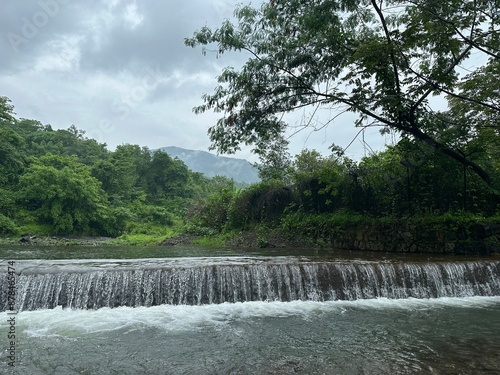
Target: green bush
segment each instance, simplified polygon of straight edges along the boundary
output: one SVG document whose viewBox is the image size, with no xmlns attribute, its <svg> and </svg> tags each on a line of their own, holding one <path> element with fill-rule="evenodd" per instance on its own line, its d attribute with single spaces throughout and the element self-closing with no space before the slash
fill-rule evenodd
<svg viewBox="0 0 500 375">
<path fill-rule="evenodd" d="M 174 224 L 174 215 L 167 209 L 163 207 L 150 205 L 141 205 L 134 208 L 136 208 L 134 212 L 138 220 L 145 222 L 171 226 Z"/>
<path fill-rule="evenodd" d="M 228 211 L 228 224 L 229 228 L 246 228 L 250 226 L 262 223 L 267 224 L 277 223 L 286 209 L 288 207 L 297 201 L 293 190 L 282 183 L 278 181 L 266 181 L 252 185 L 235 196 Z"/>
<path fill-rule="evenodd" d="M 13 221 L 7 217 L 2 214 L 0 214 L 0 235 L 4 235 L 13 234 L 17 233 L 17 227 Z"/>
<path fill-rule="evenodd" d="M 91 227 L 100 235 L 104 235 L 114 237 L 121 235 L 125 230 L 128 222 L 137 218 L 129 209 L 122 207 L 112 207 L 104 206 L 99 210 L 98 221 L 92 222 Z"/>
<path fill-rule="evenodd" d="M 228 210 L 233 200 L 238 193 L 234 185 L 234 181 L 220 176 L 216 176 L 211 181 L 208 194 L 191 207 L 187 215 L 189 223 L 186 227 L 191 233 L 206 232 L 222 232 L 226 226 L 228 218 Z"/>
</svg>

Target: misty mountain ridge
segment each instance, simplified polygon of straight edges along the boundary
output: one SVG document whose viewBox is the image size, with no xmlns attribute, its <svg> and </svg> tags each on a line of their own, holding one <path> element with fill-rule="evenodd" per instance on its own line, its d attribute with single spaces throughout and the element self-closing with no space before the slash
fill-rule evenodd
<svg viewBox="0 0 500 375">
<path fill-rule="evenodd" d="M 217 175 L 231 178 L 236 182 L 250 184 L 260 181 L 257 169 L 250 163 L 247 160 L 220 156 L 205 151 L 184 149 L 176 146 L 171 146 L 157 149 L 168 153 L 171 157 L 176 157 L 183 161 L 189 169 L 195 172 L 203 173 L 206 177 L 211 178 Z"/>
</svg>

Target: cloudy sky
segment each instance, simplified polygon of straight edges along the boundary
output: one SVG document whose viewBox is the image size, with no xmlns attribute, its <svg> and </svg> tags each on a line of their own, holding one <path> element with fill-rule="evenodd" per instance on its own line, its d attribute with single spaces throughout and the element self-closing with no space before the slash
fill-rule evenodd
<svg viewBox="0 0 500 375">
<path fill-rule="evenodd" d="M 225 54 L 220 58 L 210 54 L 203 56 L 200 49 L 192 49 L 184 46 L 183 40 L 204 25 L 216 27 L 226 18 L 231 18 L 235 2 L 231 0 L 143 0 L 24 0 L 20 1 L 2 1 L 0 16 L 0 95 L 10 97 L 18 117 L 36 119 L 55 128 L 66 128 L 73 124 L 86 131 L 86 135 L 106 144 L 112 149 L 123 143 L 138 144 L 152 149 L 167 146 L 176 146 L 192 149 L 207 150 L 210 144 L 206 131 L 217 120 L 217 115 L 212 113 L 194 115 L 191 108 L 202 103 L 201 95 L 212 91 L 216 84 L 215 78 L 224 66 L 238 66 L 248 57 L 243 54 Z M 290 147 L 293 156 L 303 148 L 316 149 L 326 154 L 332 142 L 345 148 L 357 133 L 350 118 L 344 116 L 326 128 L 316 131 L 303 131 L 292 137 Z M 377 128 L 366 132 L 365 141 L 377 151 L 392 139 L 379 135 Z M 287 118 L 292 127 L 311 119 L 312 111 L 308 109 Z M 360 136 L 349 146 L 348 155 L 355 158 L 363 157 L 364 149 Z M 332 114 L 322 113 L 312 117 L 318 128 Z M 248 148 L 235 155 L 255 161 Z"/>
</svg>

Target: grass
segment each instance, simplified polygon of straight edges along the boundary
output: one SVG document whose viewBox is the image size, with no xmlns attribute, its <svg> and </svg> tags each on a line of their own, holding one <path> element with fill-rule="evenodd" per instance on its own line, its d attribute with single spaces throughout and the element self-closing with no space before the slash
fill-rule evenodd
<svg viewBox="0 0 500 375">
<path fill-rule="evenodd" d="M 18 229 L 17 234 L 21 235 L 23 234 L 27 234 L 41 236 L 49 236 L 53 235 L 53 227 L 49 225 L 44 225 L 40 224 L 30 223 L 31 224 L 27 224 L 19 226 Z"/>
<path fill-rule="evenodd" d="M 165 239 L 167 237 L 164 235 L 138 234 L 124 234 L 110 241 L 110 244 L 118 245 L 155 245 Z"/>
<path fill-rule="evenodd" d="M 226 238 L 220 235 L 216 236 L 209 237 L 207 236 L 197 238 L 193 240 L 193 244 L 199 246 L 206 247 L 210 247 L 214 248 L 218 247 L 222 247 L 224 246 L 226 242 Z"/>
<path fill-rule="evenodd" d="M 179 233 L 177 226 L 170 227 L 161 225 L 156 225 L 148 223 L 141 223 L 139 224 L 134 224 L 129 226 L 127 233 L 125 233 L 111 241 L 112 244 L 133 245 L 155 245 L 167 238 L 174 236 Z"/>
<path fill-rule="evenodd" d="M 148 223 L 130 223 L 127 227 L 125 233 L 106 243 L 113 245 L 119 244 L 122 245 L 155 245 L 165 239 L 176 235 L 180 233 L 181 223 L 179 222 L 171 226 Z M 52 226 L 32 223 L 28 223 L 18 227 L 15 233 L 0 236 L 4 239 L 0 243 L 8 243 L 17 242 L 22 234 L 28 234 L 43 239 L 45 237 L 47 242 L 52 242 L 51 238 L 54 234 L 54 230 Z M 91 234 L 82 234 L 82 236 L 94 237 Z M 79 244 L 78 239 L 73 244 Z M 57 237 L 66 237 L 64 234 Z M 63 244 L 67 245 L 68 241 Z"/>
</svg>

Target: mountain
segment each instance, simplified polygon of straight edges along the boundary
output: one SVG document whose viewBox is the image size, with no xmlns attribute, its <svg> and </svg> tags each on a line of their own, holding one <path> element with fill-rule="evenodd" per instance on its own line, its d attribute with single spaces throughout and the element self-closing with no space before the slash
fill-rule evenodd
<svg viewBox="0 0 500 375">
<path fill-rule="evenodd" d="M 192 150 L 172 146 L 158 149 L 168 153 L 170 156 L 179 158 L 186 164 L 188 168 L 195 172 L 201 172 L 207 177 L 211 178 L 217 175 L 224 176 L 231 178 L 236 182 L 245 183 L 249 184 L 260 181 L 257 169 L 250 164 L 247 160 L 218 156 L 205 151 Z"/>
</svg>

